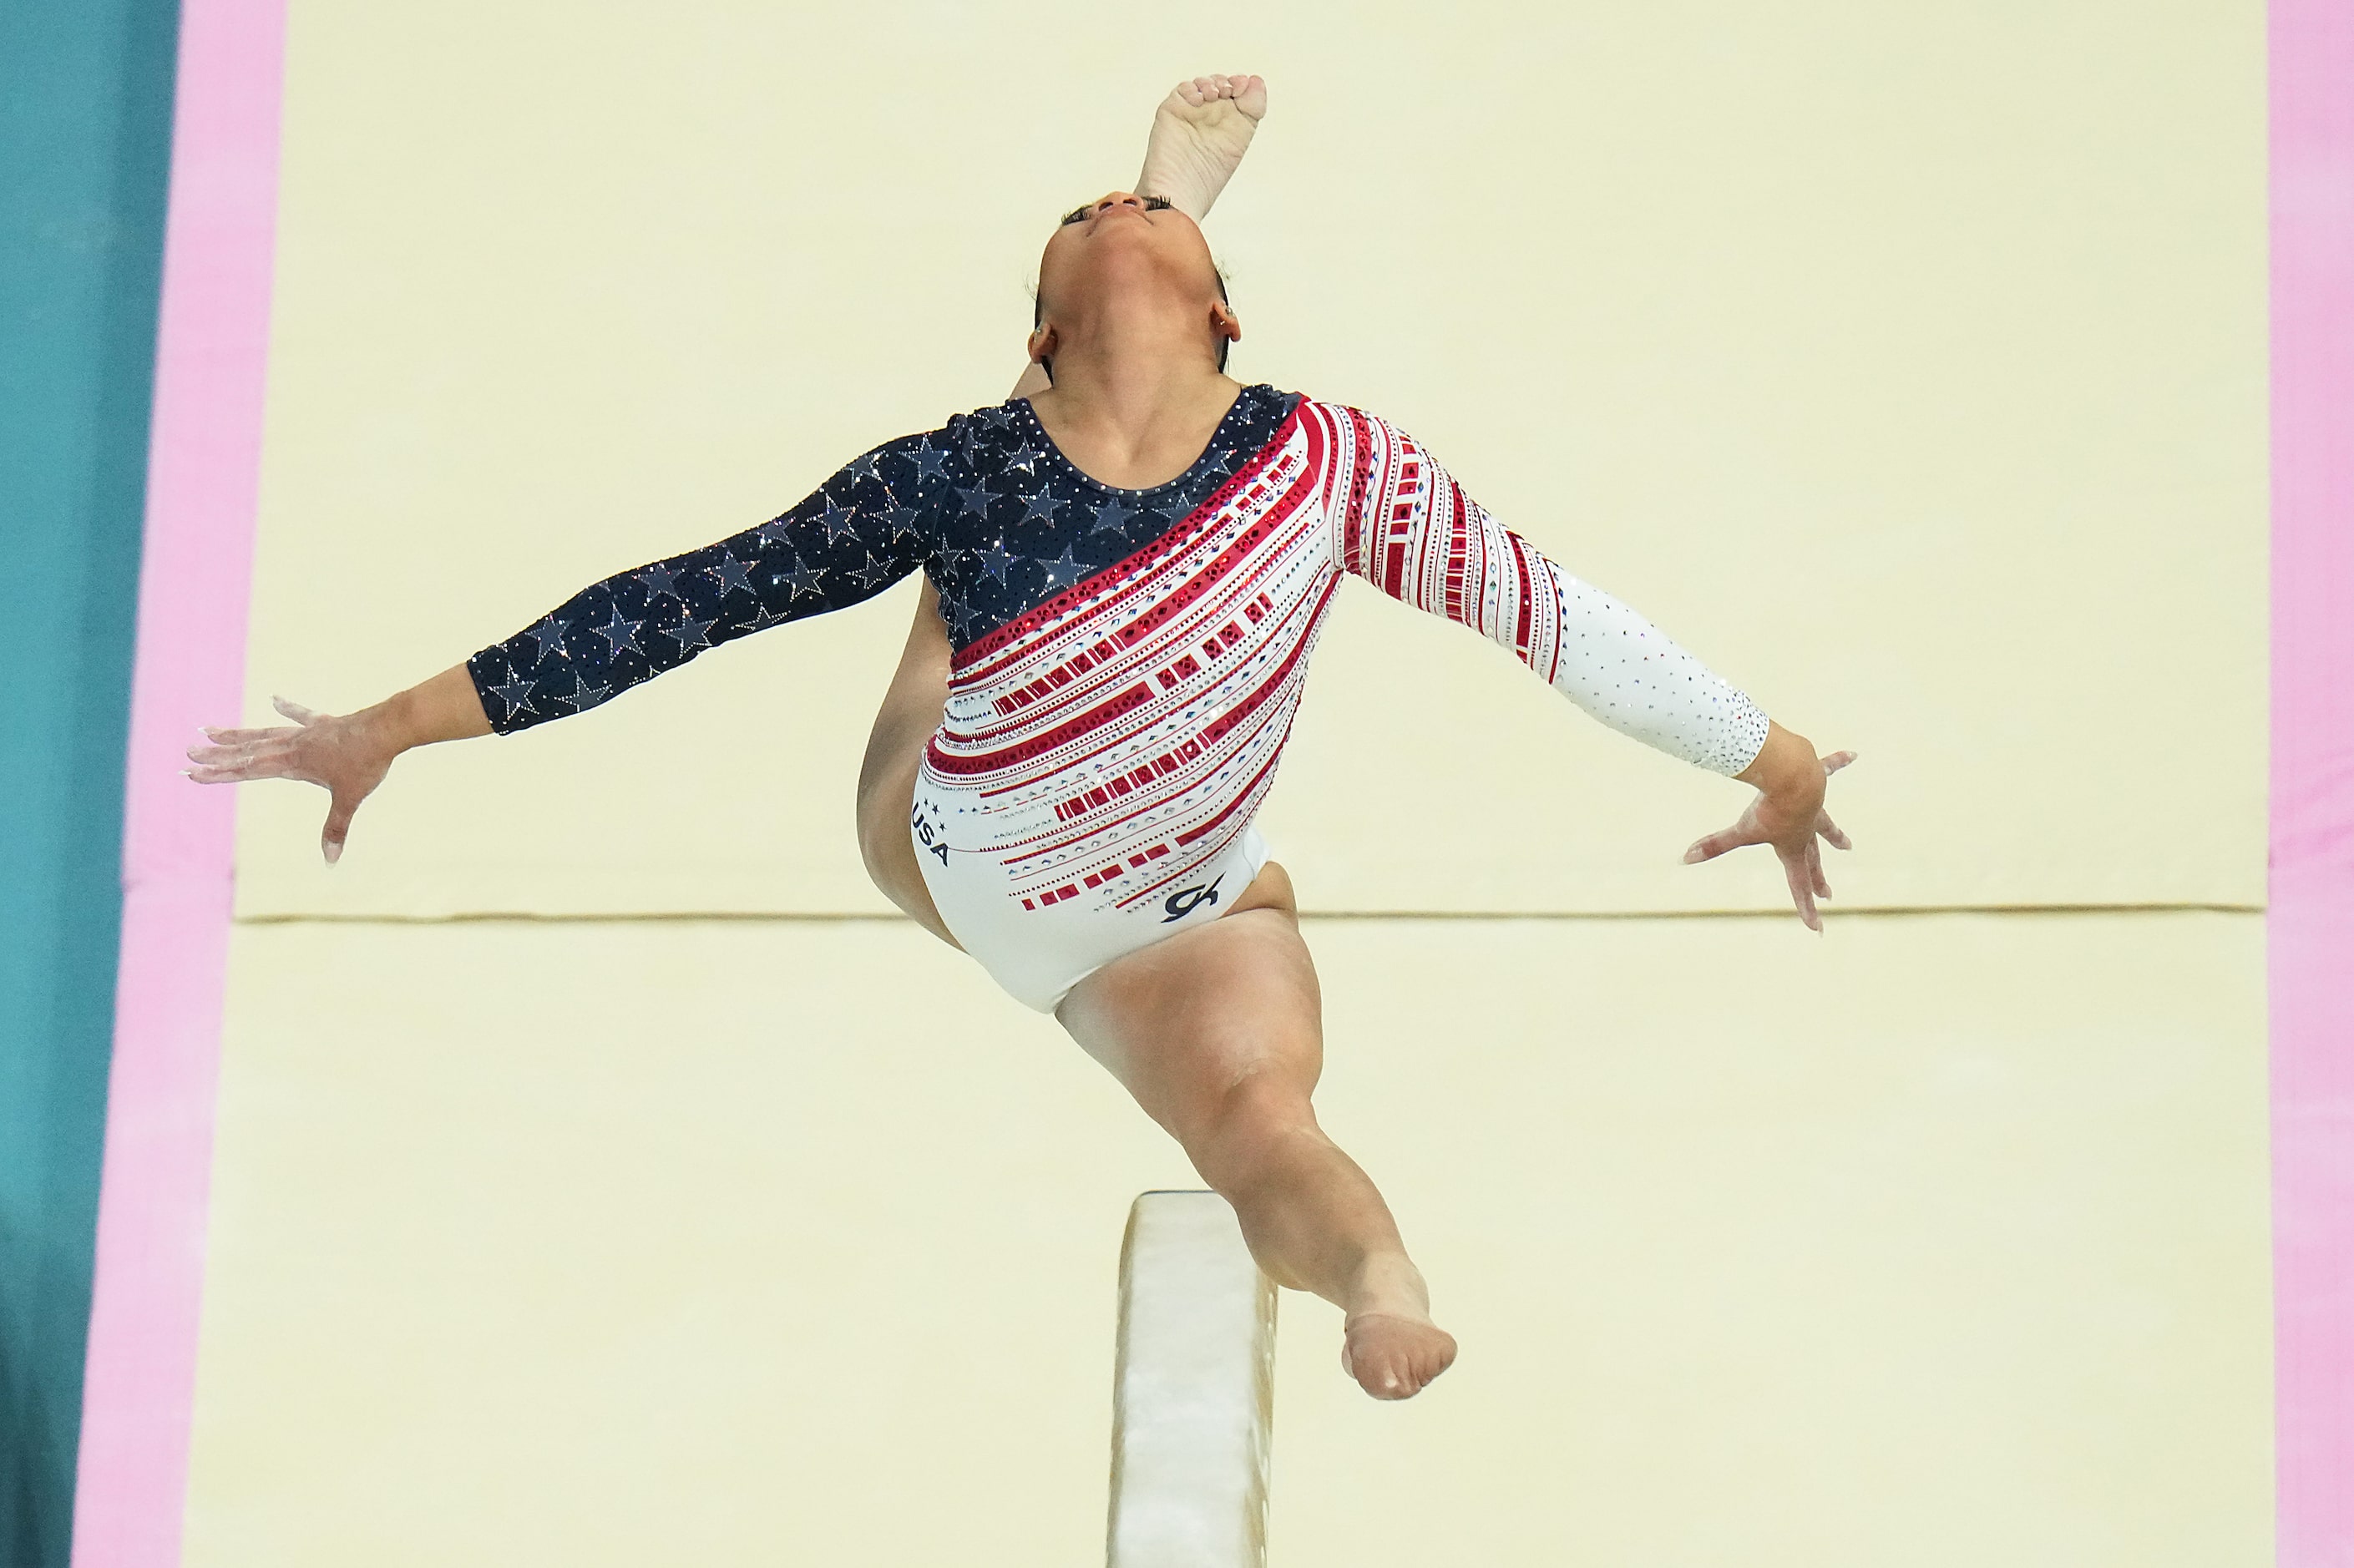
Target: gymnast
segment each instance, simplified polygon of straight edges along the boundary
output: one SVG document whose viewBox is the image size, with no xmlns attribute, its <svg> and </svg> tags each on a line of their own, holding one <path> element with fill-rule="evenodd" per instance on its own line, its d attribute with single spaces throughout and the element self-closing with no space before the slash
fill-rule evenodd
<svg viewBox="0 0 2354 1568">
<path fill-rule="evenodd" d="M 1158 111 L 1140 189 L 1109 193 L 1065 217 L 1043 251 L 1029 369 L 1008 401 L 872 448 L 779 516 L 709 546 L 619 574 L 580 591 L 520 633 L 373 707 L 338 717 L 277 702 L 292 726 L 215 731 L 188 753 L 200 783 L 292 777 L 331 790 L 322 853 L 338 858 L 356 807 L 409 747 L 522 728 L 587 711 L 727 640 L 862 602 L 917 571 L 927 577 L 914 630 L 871 739 L 858 794 L 862 852 L 877 884 L 909 916 L 977 960 L 1015 999 L 1056 1019 L 1181 1144 L 1204 1180 L 1231 1201 L 1265 1272 L 1343 1308 L 1342 1366 L 1375 1398 L 1411 1397 L 1455 1359 L 1385 1202 L 1363 1171 L 1320 1130 L 1310 1103 L 1322 1055 L 1320 991 L 1289 880 L 1256 830 L 1327 607 L 1345 577 L 1482 632 L 1605 725 L 1757 789 L 1735 824 L 1691 845 L 1686 862 L 1768 844 L 1782 860 L 1799 917 L 1819 931 L 1820 841 L 1847 845 L 1823 810 L 1827 777 L 1852 758 L 1823 758 L 1623 604 L 1571 577 L 1486 514 L 1426 450 L 1375 415 L 1225 376 L 1240 325 L 1196 222 L 1225 184 L 1267 105 L 1258 78 L 1214 76 L 1181 85 Z"/>
</svg>

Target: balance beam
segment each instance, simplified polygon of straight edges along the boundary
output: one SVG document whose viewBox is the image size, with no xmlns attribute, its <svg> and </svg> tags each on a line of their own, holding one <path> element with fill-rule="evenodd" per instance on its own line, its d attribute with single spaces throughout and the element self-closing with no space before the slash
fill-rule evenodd
<svg viewBox="0 0 2354 1568">
<path fill-rule="evenodd" d="M 1214 1192 L 1166 1191 L 1141 1193 L 1131 1206 L 1120 1262 L 1108 1553 L 1109 1568 L 1264 1568 L 1269 1476 L 1276 1288 L 1251 1259 L 1232 1207 Z"/>
</svg>

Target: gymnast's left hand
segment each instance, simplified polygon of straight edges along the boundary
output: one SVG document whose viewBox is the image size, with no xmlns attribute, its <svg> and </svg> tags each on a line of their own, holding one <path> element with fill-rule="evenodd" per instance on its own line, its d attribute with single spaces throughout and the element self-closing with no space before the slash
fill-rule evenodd
<svg viewBox="0 0 2354 1568">
<path fill-rule="evenodd" d="M 1832 893 L 1823 870 L 1820 844 L 1826 842 L 1843 852 L 1852 843 L 1823 809 L 1829 778 L 1855 760 L 1855 752 L 1843 751 L 1818 758 L 1809 742 L 1775 724 L 1756 758 L 1738 777 L 1759 791 L 1733 826 L 1696 841 L 1684 854 L 1686 864 L 1704 862 L 1743 846 L 1771 844 L 1783 864 L 1793 903 L 1804 925 L 1819 933 L 1823 928 L 1816 900 L 1830 898 Z"/>
</svg>

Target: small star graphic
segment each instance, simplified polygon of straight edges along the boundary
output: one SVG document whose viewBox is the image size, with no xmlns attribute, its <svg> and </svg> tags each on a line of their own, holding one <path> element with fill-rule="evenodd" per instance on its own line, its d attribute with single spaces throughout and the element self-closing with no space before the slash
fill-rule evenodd
<svg viewBox="0 0 2354 1568">
<path fill-rule="evenodd" d="M 798 557 L 794 557 L 792 571 L 779 575 L 772 580 L 790 584 L 790 598 L 796 599 L 804 593 L 822 593 L 820 578 L 825 574 L 825 568 L 811 568 Z"/>
<path fill-rule="evenodd" d="M 645 622 L 626 620 L 615 605 L 610 621 L 606 626 L 591 627 L 592 630 L 609 641 L 611 655 L 616 657 L 624 647 L 642 655 L 644 652 L 635 640 L 635 634 Z"/>
<path fill-rule="evenodd" d="M 526 679 L 514 679 L 506 683 L 490 688 L 507 704 L 507 717 L 511 719 L 523 713 L 529 712 L 536 715 L 536 709 L 529 700 L 535 685 Z"/>
<path fill-rule="evenodd" d="M 1000 497 L 988 491 L 984 482 L 972 488 L 956 487 L 964 503 L 964 511 L 986 516 L 989 504 Z"/>
<path fill-rule="evenodd" d="M 1022 523 L 1043 519 L 1051 524 L 1055 512 L 1068 503 L 1065 499 L 1053 495 L 1052 491 L 1043 491 L 1035 494 L 1019 496 L 1026 509 Z"/>
<path fill-rule="evenodd" d="M 1097 508 L 1090 533 L 1119 532 L 1127 519 L 1136 514 L 1135 510 L 1124 507 L 1115 497 Z"/>
<path fill-rule="evenodd" d="M 872 588 L 891 579 L 893 574 L 891 567 L 876 561 L 871 552 L 866 552 L 864 567 L 852 570 L 850 575 L 864 588 Z"/>
<path fill-rule="evenodd" d="M 710 648 L 714 646 L 708 636 L 709 629 L 716 623 L 711 620 L 697 620 L 689 616 L 673 628 L 657 628 L 663 634 L 678 641 L 681 654 L 697 647 Z"/>
<path fill-rule="evenodd" d="M 731 551 L 723 553 L 720 561 L 706 567 L 721 581 L 723 599 L 726 593 L 739 588 L 748 592 L 751 591 L 748 577 L 748 564 L 737 559 Z"/>
<path fill-rule="evenodd" d="M 1007 405 L 998 405 L 981 411 L 981 416 L 1001 430 L 1011 429 L 1014 421 L 1014 415 Z"/>
<path fill-rule="evenodd" d="M 917 534 L 917 524 L 921 514 L 915 508 L 902 505 L 894 507 L 885 514 L 885 520 L 891 524 L 893 541 Z"/>
<path fill-rule="evenodd" d="M 525 634 L 537 641 L 539 647 L 534 663 L 544 662 L 551 649 L 561 650 L 563 639 L 574 623 L 569 620 L 558 620 L 555 616 L 549 615 Z"/>
<path fill-rule="evenodd" d="M 751 621 L 737 629 L 748 632 L 755 632 L 783 624 L 794 618 L 784 612 L 771 612 L 764 606 L 756 606 L 755 615 Z"/>
<path fill-rule="evenodd" d="M 819 519 L 827 531 L 827 544 L 832 545 L 845 534 L 855 537 L 853 526 L 856 514 L 854 510 L 835 505 L 832 497 L 827 496 L 827 507 Z"/>
<path fill-rule="evenodd" d="M 600 704 L 612 694 L 613 688 L 610 685 L 590 687 L 585 679 L 576 676 L 575 690 L 568 694 L 559 694 L 556 700 L 570 705 L 572 712 L 576 714 Z"/>
<path fill-rule="evenodd" d="M 1045 454 L 1025 443 L 1021 449 L 1006 456 L 1003 461 L 1008 469 L 1018 469 L 1027 473 L 1034 473 L 1035 462 Z"/>
<path fill-rule="evenodd" d="M 913 456 L 917 468 L 917 482 L 919 486 L 931 480 L 946 478 L 947 452 L 931 448 L 927 437 Z"/>
<path fill-rule="evenodd" d="M 879 449 L 865 453 L 852 461 L 846 469 L 854 482 L 862 478 L 882 483 L 882 477 L 879 471 L 879 460 L 881 453 Z"/>
<path fill-rule="evenodd" d="M 660 598 L 667 596 L 684 601 L 684 596 L 673 587 L 677 572 L 665 564 L 657 563 L 642 569 L 635 575 L 638 580 L 646 588 L 649 605 Z"/>
<path fill-rule="evenodd" d="M 790 547 L 792 542 L 791 536 L 795 527 L 795 519 L 789 514 L 773 519 L 760 525 L 756 532 L 764 545 L 772 544 Z"/>
<path fill-rule="evenodd" d="M 1004 550 L 1000 544 L 993 543 L 987 549 L 970 552 L 978 556 L 984 571 L 1002 584 L 1006 584 L 1008 568 L 1018 557 Z"/>
<path fill-rule="evenodd" d="M 1039 564 L 1045 574 L 1049 589 L 1058 589 L 1072 587 L 1092 573 L 1095 568 L 1076 560 L 1072 548 L 1067 544 L 1062 556 L 1054 560 L 1040 560 Z"/>
</svg>

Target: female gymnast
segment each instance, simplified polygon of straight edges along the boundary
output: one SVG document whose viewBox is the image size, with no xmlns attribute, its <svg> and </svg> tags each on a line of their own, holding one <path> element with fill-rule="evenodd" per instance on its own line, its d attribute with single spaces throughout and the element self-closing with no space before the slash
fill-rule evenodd
<svg viewBox="0 0 2354 1568">
<path fill-rule="evenodd" d="M 1232 1202 L 1257 1261 L 1281 1285 L 1314 1291 L 1345 1310 L 1342 1365 L 1374 1397 L 1409 1398 L 1454 1360 L 1386 1204 L 1366 1174 L 1320 1129 L 1310 1103 L 1322 1054 L 1319 989 L 1288 880 L 1256 829 L 1331 597 L 1347 576 L 1488 635 L 1602 723 L 1758 790 L 1734 825 L 1691 846 L 1688 863 L 1760 843 L 1780 855 L 1800 918 L 1819 930 L 1814 899 L 1828 896 L 1818 841 L 1847 845 L 1823 809 L 1827 776 L 1852 758 L 1817 754 L 1627 607 L 1573 577 L 1490 517 L 1426 450 L 1383 419 L 1356 408 L 1228 379 L 1222 366 L 1240 330 L 1196 222 L 1237 162 L 1266 102 L 1256 77 L 1187 82 L 1161 106 L 1139 194 L 1117 190 L 1070 213 L 1045 245 L 1023 396 L 867 450 L 783 514 L 719 542 L 593 584 L 515 636 L 372 708 L 336 717 L 277 702 L 292 727 L 215 731 L 189 755 L 201 783 L 292 777 L 332 791 L 322 851 L 335 861 L 356 808 L 404 749 L 581 714 L 729 639 L 861 602 L 919 570 L 928 583 L 908 650 L 875 730 L 861 783 L 861 842 L 877 884 L 916 920 L 977 959 L 1017 1001 L 1055 1016 L 1182 1145 L 1204 1181 Z"/>
</svg>

